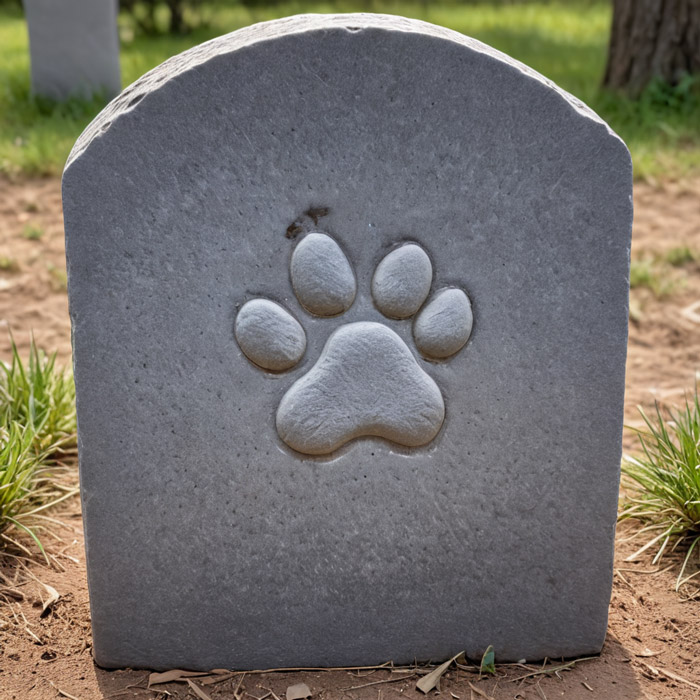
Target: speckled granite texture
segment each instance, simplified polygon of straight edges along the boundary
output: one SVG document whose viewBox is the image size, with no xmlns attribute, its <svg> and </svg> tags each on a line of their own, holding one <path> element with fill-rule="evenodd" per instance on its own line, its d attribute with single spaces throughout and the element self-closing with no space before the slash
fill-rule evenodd
<svg viewBox="0 0 700 700">
<path fill-rule="evenodd" d="M 127 89 L 86 129 L 69 157 L 63 184 L 82 482 L 95 655 L 101 666 L 200 669 L 344 665 L 443 659 L 462 650 L 475 659 L 492 643 L 500 661 L 595 654 L 604 640 L 610 590 L 622 427 L 631 211 L 631 164 L 625 145 L 589 109 L 525 66 L 463 35 L 417 21 L 377 15 L 300 16 L 249 27 L 174 57 Z M 359 322 L 398 349 L 402 345 L 376 325 L 388 326 L 420 366 L 396 350 L 408 372 L 427 374 L 445 401 L 444 424 L 428 444 L 411 448 L 378 438 L 356 438 L 330 454 L 311 456 L 292 450 L 279 436 L 276 420 L 281 399 L 316 364 L 332 332 Z M 423 311 L 443 288 L 460 289 L 468 342 L 447 360 L 430 361 L 415 347 L 413 318 L 389 320 L 375 307 L 370 290 L 377 265 L 392 251 L 411 241 L 429 255 L 433 281 Z M 336 241 L 353 270 L 357 293 L 341 316 L 316 315 L 298 302 L 289 277 L 291 254 L 309 232 L 326 233 Z M 287 329 L 296 344 L 269 360 L 264 335 L 249 339 L 248 352 L 266 362 L 301 361 L 288 371 L 268 371 L 244 355 L 233 331 L 239 308 L 254 298 L 274 301 L 271 325 Z M 425 346 L 457 347 L 463 336 L 436 345 L 430 330 L 443 308 L 434 305 L 415 332 Z M 359 359 L 335 389 L 377 374 L 369 352 L 365 373 Z M 371 413 L 372 391 L 362 409 Z"/>
</svg>

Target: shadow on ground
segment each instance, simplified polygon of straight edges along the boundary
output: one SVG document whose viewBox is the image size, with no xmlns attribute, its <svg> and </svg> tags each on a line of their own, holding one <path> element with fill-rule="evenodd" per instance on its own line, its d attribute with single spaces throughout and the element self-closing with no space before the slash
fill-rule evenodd
<svg viewBox="0 0 700 700">
<path fill-rule="evenodd" d="M 542 673 L 538 667 L 519 665 L 499 666 L 495 677 L 480 677 L 478 673 L 452 668 L 441 678 L 440 689 L 442 697 L 457 698 L 487 697 L 496 700 L 565 697 L 569 700 L 590 700 L 595 697 L 610 700 L 631 700 L 644 697 L 630 662 L 632 654 L 613 636 L 609 635 L 601 656 L 586 660 L 549 662 L 546 666 L 548 673 Z M 255 698 L 284 699 L 289 686 L 306 683 L 314 698 L 345 698 L 355 700 L 402 698 L 414 699 L 427 697 L 416 687 L 416 682 L 426 671 L 422 669 L 378 669 L 349 671 L 345 670 L 236 673 L 211 677 L 192 677 L 191 681 L 212 698 Z M 156 690 L 165 691 L 173 698 L 194 698 L 196 693 L 186 681 L 161 684 L 147 690 L 149 673 L 145 671 L 121 670 L 109 671 L 93 666 L 95 679 L 103 699 L 131 692 L 144 697 L 157 697 Z"/>
</svg>

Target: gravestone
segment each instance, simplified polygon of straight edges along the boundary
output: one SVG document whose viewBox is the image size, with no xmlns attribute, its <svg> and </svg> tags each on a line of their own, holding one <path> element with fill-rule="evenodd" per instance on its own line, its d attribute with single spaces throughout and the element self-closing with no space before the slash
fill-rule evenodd
<svg viewBox="0 0 700 700">
<path fill-rule="evenodd" d="M 29 34 L 30 48 L 32 93 L 58 100 L 74 96 L 88 98 L 97 93 L 112 98 L 120 92 L 119 40 L 117 26 L 118 0 L 23 0 Z"/>
<path fill-rule="evenodd" d="M 95 656 L 100 666 L 204 669 L 347 665 L 444 659 L 463 650 L 477 660 L 489 644 L 502 662 L 597 653 L 604 640 L 611 583 L 622 426 L 631 216 L 631 163 L 623 142 L 587 107 L 530 69 L 485 45 L 447 29 L 397 17 L 361 14 L 295 17 L 248 27 L 174 57 L 126 89 L 85 131 L 69 156 L 63 186 L 82 483 Z"/>
</svg>

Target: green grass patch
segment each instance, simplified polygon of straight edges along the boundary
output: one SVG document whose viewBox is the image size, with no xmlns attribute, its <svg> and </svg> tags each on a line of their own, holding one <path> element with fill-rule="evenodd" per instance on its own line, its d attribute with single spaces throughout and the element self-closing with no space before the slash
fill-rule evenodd
<svg viewBox="0 0 700 700">
<path fill-rule="evenodd" d="M 0 271 L 7 272 L 11 273 L 18 272 L 20 268 L 19 265 L 15 259 L 8 256 L 0 256 Z"/>
<path fill-rule="evenodd" d="M 0 363 L 0 550 L 5 550 L 9 545 L 28 553 L 27 548 L 11 536 L 13 529 L 30 534 L 43 554 L 44 550 L 39 535 L 51 520 L 45 513 L 47 509 L 77 492 L 74 480 L 65 478 L 71 469 L 63 460 L 73 457 L 76 446 L 75 396 L 72 375 L 56 367 L 55 356 L 47 357 L 32 342 L 28 361 L 23 363 L 14 344 L 12 360 L 9 364 Z"/>
<path fill-rule="evenodd" d="M 696 386 L 694 397 L 686 398 L 684 407 L 679 410 L 669 410 L 665 416 L 657 404 L 655 414 L 651 419 L 640 409 L 646 428 L 636 429 L 642 453 L 638 458 L 628 457 L 623 461 L 622 471 L 629 496 L 625 500 L 619 519 L 633 518 L 641 523 L 638 533 L 649 538 L 643 547 L 629 558 L 634 559 L 649 548 L 657 547 L 653 562 L 658 563 L 665 554 L 682 546 L 688 546 L 677 581 L 676 589 L 700 573 L 684 576 L 694 551 L 700 563 L 700 403 Z"/>
<path fill-rule="evenodd" d="M 669 250 L 664 256 L 666 261 L 673 267 L 682 267 L 689 264 L 697 262 L 700 258 L 698 252 L 686 246 L 680 246 Z"/>
<path fill-rule="evenodd" d="M 406 15 L 443 25 L 481 40 L 528 64 L 590 105 L 622 136 L 632 151 L 636 176 L 673 176 L 700 171 L 700 91 L 697 81 L 689 78 L 674 88 L 655 83 L 635 102 L 599 89 L 604 68 L 611 17 L 610 3 L 602 0 L 542 1 L 511 3 L 477 2 L 399 2 L 368 0 L 331 2 L 280 2 L 249 10 L 240 6 L 214 3 L 203 8 L 199 27 L 186 36 L 140 37 L 132 19 L 124 13 L 120 18 L 122 80 L 124 87 L 169 57 L 206 40 L 255 22 L 302 12 L 372 11 Z M 18 10 L 0 8 L 0 172 L 33 175 L 58 175 L 76 138 L 104 104 L 99 98 L 91 101 L 73 100 L 60 104 L 30 96 L 28 42 L 25 21 Z"/>
<path fill-rule="evenodd" d="M 29 240 L 40 240 L 43 236 L 44 232 L 42 228 L 35 224 L 29 224 L 25 225 L 22 231 L 22 236 Z"/>
<path fill-rule="evenodd" d="M 630 270 L 630 289 L 645 288 L 650 290 L 657 299 L 663 299 L 678 291 L 685 281 L 666 261 L 658 259 L 644 258 L 631 261 Z"/>
</svg>

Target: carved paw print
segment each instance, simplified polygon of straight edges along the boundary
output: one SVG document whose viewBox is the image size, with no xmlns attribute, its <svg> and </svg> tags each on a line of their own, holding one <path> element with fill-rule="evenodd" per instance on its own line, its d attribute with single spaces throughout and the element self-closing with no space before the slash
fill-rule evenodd
<svg viewBox="0 0 700 700">
<path fill-rule="evenodd" d="M 385 324 L 369 321 L 343 324 L 332 333 L 313 368 L 289 387 L 277 410 L 276 425 L 281 439 L 291 448 L 303 454 L 320 455 L 331 453 L 350 440 L 365 436 L 381 437 L 407 447 L 423 446 L 433 440 L 440 430 L 446 414 L 442 393 L 433 379 L 426 373 L 402 338 Z M 424 307 L 433 279 L 432 263 L 426 252 L 416 243 L 406 243 L 387 254 L 377 267 L 370 286 L 375 307 L 388 319 L 402 320 L 413 317 L 413 340 L 424 359 L 441 360 L 453 356 L 465 345 L 471 333 L 473 320 L 470 299 L 462 289 L 452 287 L 439 290 Z M 297 299 L 309 313 L 322 317 L 340 316 L 352 306 L 356 293 L 356 280 L 351 265 L 339 245 L 325 233 L 309 233 L 297 244 L 291 259 L 291 283 Z M 275 372 L 287 371 L 300 361 L 306 349 L 306 334 L 300 323 L 280 304 L 258 297 L 243 304 L 235 321 L 235 336 L 243 353 L 258 367 Z"/>
</svg>

